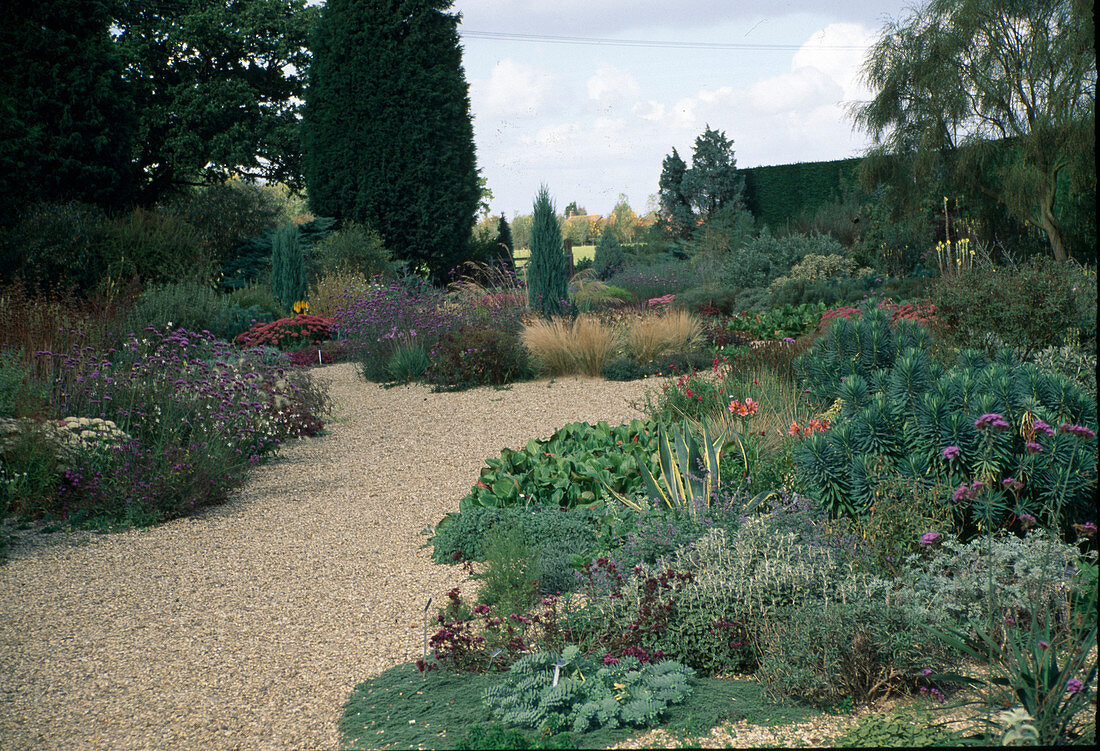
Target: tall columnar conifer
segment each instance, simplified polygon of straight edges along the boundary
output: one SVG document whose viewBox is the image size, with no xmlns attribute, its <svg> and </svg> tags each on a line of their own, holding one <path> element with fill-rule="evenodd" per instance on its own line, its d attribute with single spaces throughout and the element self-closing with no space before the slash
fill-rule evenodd
<svg viewBox="0 0 1100 751">
<path fill-rule="evenodd" d="M 510 226 L 502 212 L 498 225 L 497 235 L 495 239 L 495 245 L 499 253 L 498 257 L 501 263 L 506 264 L 509 269 L 514 268 L 514 245 Z"/>
<path fill-rule="evenodd" d="M 530 257 L 526 270 L 526 278 L 531 309 L 547 316 L 563 313 L 564 301 L 567 299 L 568 271 L 562 243 L 561 229 L 547 187 L 541 186 L 534 203 L 530 244 Z"/>
<path fill-rule="evenodd" d="M 299 227 L 294 224 L 287 224 L 276 230 L 272 240 L 271 283 L 272 289 L 281 306 L 288 312 L 296 302 L 304 299 L 307 289 L 307 280 L 306 267 Z"/>
<path fill-rule="evenodd" d="M 311 41 L 312 57 L 303 126 L 303 156 L 311 208 L 317 213 L 375 227 L 395 257 L 441 280 L 465 259 L 480 196 L 467 85 L 462 66 L 457 27 L 459 15 L 447 13 L 451 0 L 328 0 Z"/>
</svg>

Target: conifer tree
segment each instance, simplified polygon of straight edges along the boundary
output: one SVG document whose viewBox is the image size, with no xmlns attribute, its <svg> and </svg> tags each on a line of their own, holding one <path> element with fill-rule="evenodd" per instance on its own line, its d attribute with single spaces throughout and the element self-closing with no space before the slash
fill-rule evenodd
<svg viewBox="0 0 1100 751">
<path fill-rule="evenodd" d="M 439 280 L 468 257 L 469 241 L 480 198 L 467 84 L 463 72 L 457 27 L 459 15 L 447 13 L 451 0 L 328 0 L 311 41 L 312 57 L 303 124 L 303 157 L 311 207 L 316 214 L 354 221 L 376 228 L 395 257 Z"/>
<path fill-rule="evenodd" d="M 530 257 L 526 269 L 526 277 L 530 308 L 546 316 L 562 313 L 567 294 L 567 266 L 562 243 L 561 229 L 547 187 L 541 186 L 534 203 L 530 245 Z"/>
<path fill-rule="evenodd" d="M 499 253 L 497 258 L 510 269 L 514 269 L 514 246 L 512 236 L 511 229 L 503 213 L 502 212 L 498 225 L 497 235 L 494 243 Z"/>
<path fill-rule="evenodd" d="M 593 265 L 598 276 L 602 279 L 606 279 L 623 266 L 625 259 L 623 250 L 613 231 L 608 227 L 601 234 L 597 243 Z"/>
<path fill-rule="evenodd" d="M 17 2 L 6 6 L 5 22 L 0 25 L 0 56 L 4 70 L 0 98 L 0 199 L 10 217 L 12 208 L 39 201 L 82 201 L 114 209 L 129 204 L 134 180 L 129 158 L 135 135 L 134 103 L 123 81 L 124 61 L 113 44 L 110 30 L 112 4 L 106 0 L 56 0 L 52 2 Z"/>
<path fill-rule="evenodd" d="M 276 230 L 272 240 L 271 285 L 275 297 L 286 311 L 290 311 L 294 303 L 304 299 L 307 289 L 307 278 L 305 261 L 299 227 L 294 224 L 287 224 Z"/>
</svg>

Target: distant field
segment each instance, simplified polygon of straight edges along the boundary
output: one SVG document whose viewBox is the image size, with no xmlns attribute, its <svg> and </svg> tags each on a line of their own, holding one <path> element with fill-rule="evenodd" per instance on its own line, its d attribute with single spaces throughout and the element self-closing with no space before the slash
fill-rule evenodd
<svg viewBox="0 0 1100 751">
<path fill-rule="evenodd" d="M 587 259 L 593 259 L 595 254 L 595 245 L 579 245 L 573 247 L 573 257 L 575 262 Z M 516 249 L 513 253 L 517 268 L 523 267 L 529 258 L 530 252 L 529 248 Z"/>
</svg>

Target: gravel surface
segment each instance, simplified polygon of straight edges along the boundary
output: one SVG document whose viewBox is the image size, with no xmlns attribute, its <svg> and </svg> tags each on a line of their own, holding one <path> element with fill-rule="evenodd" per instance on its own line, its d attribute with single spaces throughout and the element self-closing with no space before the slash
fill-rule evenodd
<svg viewBox="0 0 1100 751">
<path fill-rule="evenodd" d="M 421 655 L 423 609 L 430 596 L 439 605 L 453 586 L 474 593 L 459 567 L 431 565 L 423 529 L 435 524 L 473 486 L 484 459 L 577 420 L 619 423 L 641 415 L 631 406 L 644 394 L 645 382 L 619 383 L 573 378 L 435 395 L 422 385 L 386 389 L 357 380 L 353 364 L 341 364 L 313 371 L 330 384 L 338 410 L 329 435 L 286 445 L 279 460 L 261 467 L 228 504 L 162 526 L 116 534 L 61 533 L 24 535 L 0 569 L 0 749 L 172 749 L 337 748 L 341 708 L 358 682 Z"/>
</svg>

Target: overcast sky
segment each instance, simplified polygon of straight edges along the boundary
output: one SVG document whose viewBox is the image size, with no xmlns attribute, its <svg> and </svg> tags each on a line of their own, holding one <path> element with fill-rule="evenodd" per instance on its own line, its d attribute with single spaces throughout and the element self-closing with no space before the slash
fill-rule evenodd
<svg viewBox="0 0 1100 751">
<path fill-rule="evenodd" d="M 559 212 L 572 200 L 592 213 L 608 214 L 622 192 L 637 212 L 644 213 L 650 196 L 656 193 L 662 160 L 674 146 L 689 165 L 694 141 L 708 124 L 732 138 L 738 167 L 846 158 L 862 154 L 868 138 L 853 128 L 846 104 L 870 97 L 858 78 L 868 45 L 877 39 L 885 20 L 901 17 L 912 2 L 855 0 L 843 2 L 799 0 L 456 0 L 452 9 L 463 14 L 460 29 L 474 122 L 478 164 L 493 194 L 494 213 L 529 213 L 540 183 L 547 184 Z M 631 46 L 601 43 L 567 44 L 538 38 L 554 37 L 619 40 Z M 524 36 L 528 39 L 500 38 L 501 34 Z M 687 46 L 660 46 L 663 41 Z"/>
</svg>

